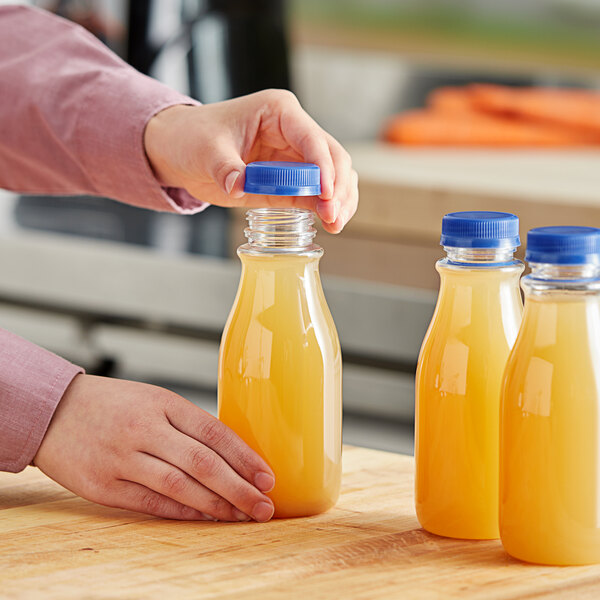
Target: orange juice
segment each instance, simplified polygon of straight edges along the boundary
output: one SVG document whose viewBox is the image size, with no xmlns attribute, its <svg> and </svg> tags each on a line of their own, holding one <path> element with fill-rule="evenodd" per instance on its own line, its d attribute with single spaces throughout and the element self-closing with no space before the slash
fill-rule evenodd
<svg viewBox="0 0 600 600">
<path fill-rule="evenodd" d="M 530 232 L 528 255 L 533 271 L 523 282 L 526 298 L 522 327 L 506 368 L 502 398 L 500 482 L 500 529 L 503 545 L 509 554 L 530 562 L 560 565 L 600 562 L 600 285 L 597 265 L 540 264 L 536 247 L 544 237 L 559 245 L 555 258 L 550 252 L 540 257 L 545 261 L 563 259 L 573 248 L 558 252 L 567 237 L 576 236 L 574 244 L 586 236 L 596 239 L 600 250 L 600 230 L 589 228 L 541 228 Z"/>
<path fill-rule="evenodd" d="M 416 378 L 416 425 L 415 448 L 416 470 L 416 508 L 418 519 L 424 529 L 442 536 L 473 539 L 499 538 L 498 515 L 499 409 L 501 380 L 506 361 L 518 331 L 522 310 L 518 281 L 523 268 L 512 256 L 518 241 L 518 220 L 512 214 L 476 212 L 446 215 L 442 229 L 449 217 L 471 220 L 471 237 L 443 235 L 442 240 L 449 257 L 436 264 L 441 278 L 440 292 L 434 315 L 420 352 Z M 461 247 L 456 244 L 478 243 L 488 247 Z M 475 225 L 491 221 L 493 230 Z"/>
<path fill-rule="evenodd" d="M 251 242 L 238 250 L 242 263 L 242 275 L 236 299 L 223 334 L 219 365 L 219 418 L 266 460 L 275 473 L 276 483 L 269 495 L 274 501 L 276 517 L 291 517 L 316 514 L 328 510 L 338 499 L 341 475 L 341 352 L 336 330 L 321 287 L 318 265 L 322 250 L 313 245 L 284 253 L 280 247 L 258 246 Z M 262 221 L 274 220 L 269 209 L 250 210 L 251 228 L 260 229 Z M 313 222 L 311 212 L 292 210 L 291 218 Z M 286 221 L 285 209 L 274 212 L 279 221 Z"/>
</svg>

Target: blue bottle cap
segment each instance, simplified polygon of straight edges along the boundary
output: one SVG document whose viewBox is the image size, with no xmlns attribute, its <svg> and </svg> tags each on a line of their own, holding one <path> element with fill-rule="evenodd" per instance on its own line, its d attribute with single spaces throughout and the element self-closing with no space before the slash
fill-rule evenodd
<svg viewBox="0 0 600 600">
<path fill-rule="evenodd" d="M 244 192 L 254 194 L 288 196 L 312 196 L 321 194 L 320 177 L 320 169 L 316 164 L 306 163 L 268 161 L 248 163 L 246 170 Z"/>
<path fill-rule="evenodd" d="M 528 232 L 527 239 L 526 259 L 528 262 L 539 263 L 575 265 L 591 263 L 600 265 L 600 229 L 591 227 L 575 226 L 551 226 L 547 227 L 534 228 Z"/>
<path fill-rule="evenodd" d="M 446 247 L 473 248 L 515 248 L 520 245 L 518 217 L 510 213 L 482 211 L 467 211 L 451 213 L 444 216 L 442 222 L 442 232 L 440 244 Z"/>
</svg>

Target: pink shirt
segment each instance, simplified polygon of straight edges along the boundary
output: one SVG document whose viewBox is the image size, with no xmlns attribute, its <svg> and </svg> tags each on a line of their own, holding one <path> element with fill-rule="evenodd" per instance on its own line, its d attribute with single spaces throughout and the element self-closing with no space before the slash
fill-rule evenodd
<svg viewBox="0 0 600 600">
<path fill-rule="evenodd" d="M 164 108 L 177 104 L 193 104 L 197 102 L 136 71 L 121 60 L 84 29 L 42 10 L 20 6 L 0 6 L 0 187 L 19 192 L 55 194 L 85 194 L 111 197 L 126 203 L 155 210 L 195 213 L 207 206 L 182 189 L 161 187 L 153 175 L 143 148 L 143 131 L 150 118 Z M 0 328 L 0 470 L 19 472 L 31 462 L 39 447 L 60 398 L 75 375 L 82 372 L 81 368 Z"/>
</svg>

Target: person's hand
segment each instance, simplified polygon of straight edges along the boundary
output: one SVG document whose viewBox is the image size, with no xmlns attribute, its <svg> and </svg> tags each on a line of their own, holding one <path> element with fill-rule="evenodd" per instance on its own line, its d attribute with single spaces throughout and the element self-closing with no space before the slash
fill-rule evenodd
<svg viewBox="0 0 600 600">
<path fill-rule="evenodd" d="M 268 465 L 235 434 L 217 419 L 176 394 L 155 386 L 135 382 L 77 374 L 62 398 L 33 463 L 55 481 L 82 497 L 100 504 L 127 509 L 173 519 L 242 521 L 252 519 L 263 522 L 271 518 L 274 511 L 273 503 L 264 493 L 273 488 L 274 476 Z"/>
<path fill-rule="evenodd" d="M 294 95 L 286 90 L 266 90 L 257 93 L 227 101 L 200 106 L 179 105 L 165 109 L 153 117 L 146 126 L 144 141 L 146 153 L 157 177 L 164 186 L 185 188 L 194 197 L 219 206 L 293 206 L 310 209 L 317 212 L 328 232 L 338 233 L 355 213 L 358 202 L 358 176 L 352 168 L 350 156 L 336 140 L 322 129 L 302 108 Z M 258 160 L 278 160 L 316 163 L 320 168 L 322 192 L 320 197 L 289 197 L 244 195 L 245 164 Z"/>
</svg>

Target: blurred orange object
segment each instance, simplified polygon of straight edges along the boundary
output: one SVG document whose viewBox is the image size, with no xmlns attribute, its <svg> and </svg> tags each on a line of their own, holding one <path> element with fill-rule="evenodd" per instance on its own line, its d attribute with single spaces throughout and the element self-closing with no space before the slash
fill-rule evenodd
<svg viewBox="0 0 600 600">
<path fill-rule="evenodd" d="M 463 87 L 442 87 L 430 93 L 427 99 L 427 109 L 406 112 L 393 117 L 384 127 L 383 136 L 385 140 L 399 144 L 429 146 L 543 147 L 577 147 L 593 145 L 600 145 L 600 93 L 574 89 L 542 88 L 516 88 L 486 84 L 474 84 Z"/>
<path fill-rule="evenodd" d="M 497 114 L 510 115 L 541 122 L 558 124 L 580 129 L 592 133 L 600 134 L 600 93 L 585 90 L 561 88 L 514 88 L 503 86 L 480 84 L 468 86 L 467 91 L 473 106 L 480 110 Z"/>
<path fill-rule="evenodd" d="M 475 146 L 498 147 L 554 147 L 585 146 L 591 143 L 589 134 L 563 127 L 535 123 L 525 120 L 485 114 L 474 111 L 457 113 L 439 112 L 435 110 L 417 110 L 401 114 L 391 119 L 384 128 L 384 139 L 390 142 L 406 145 L 431 146 Z"/>
<path fill-rule="evenodd" d="M 437 112 L 453 113 L 472 112 L 474 109 L 472 95 L 467 87 L 442 87 L 433 91 L 428 95 L 427 102 L 427 107 Z"/>
</svg>

